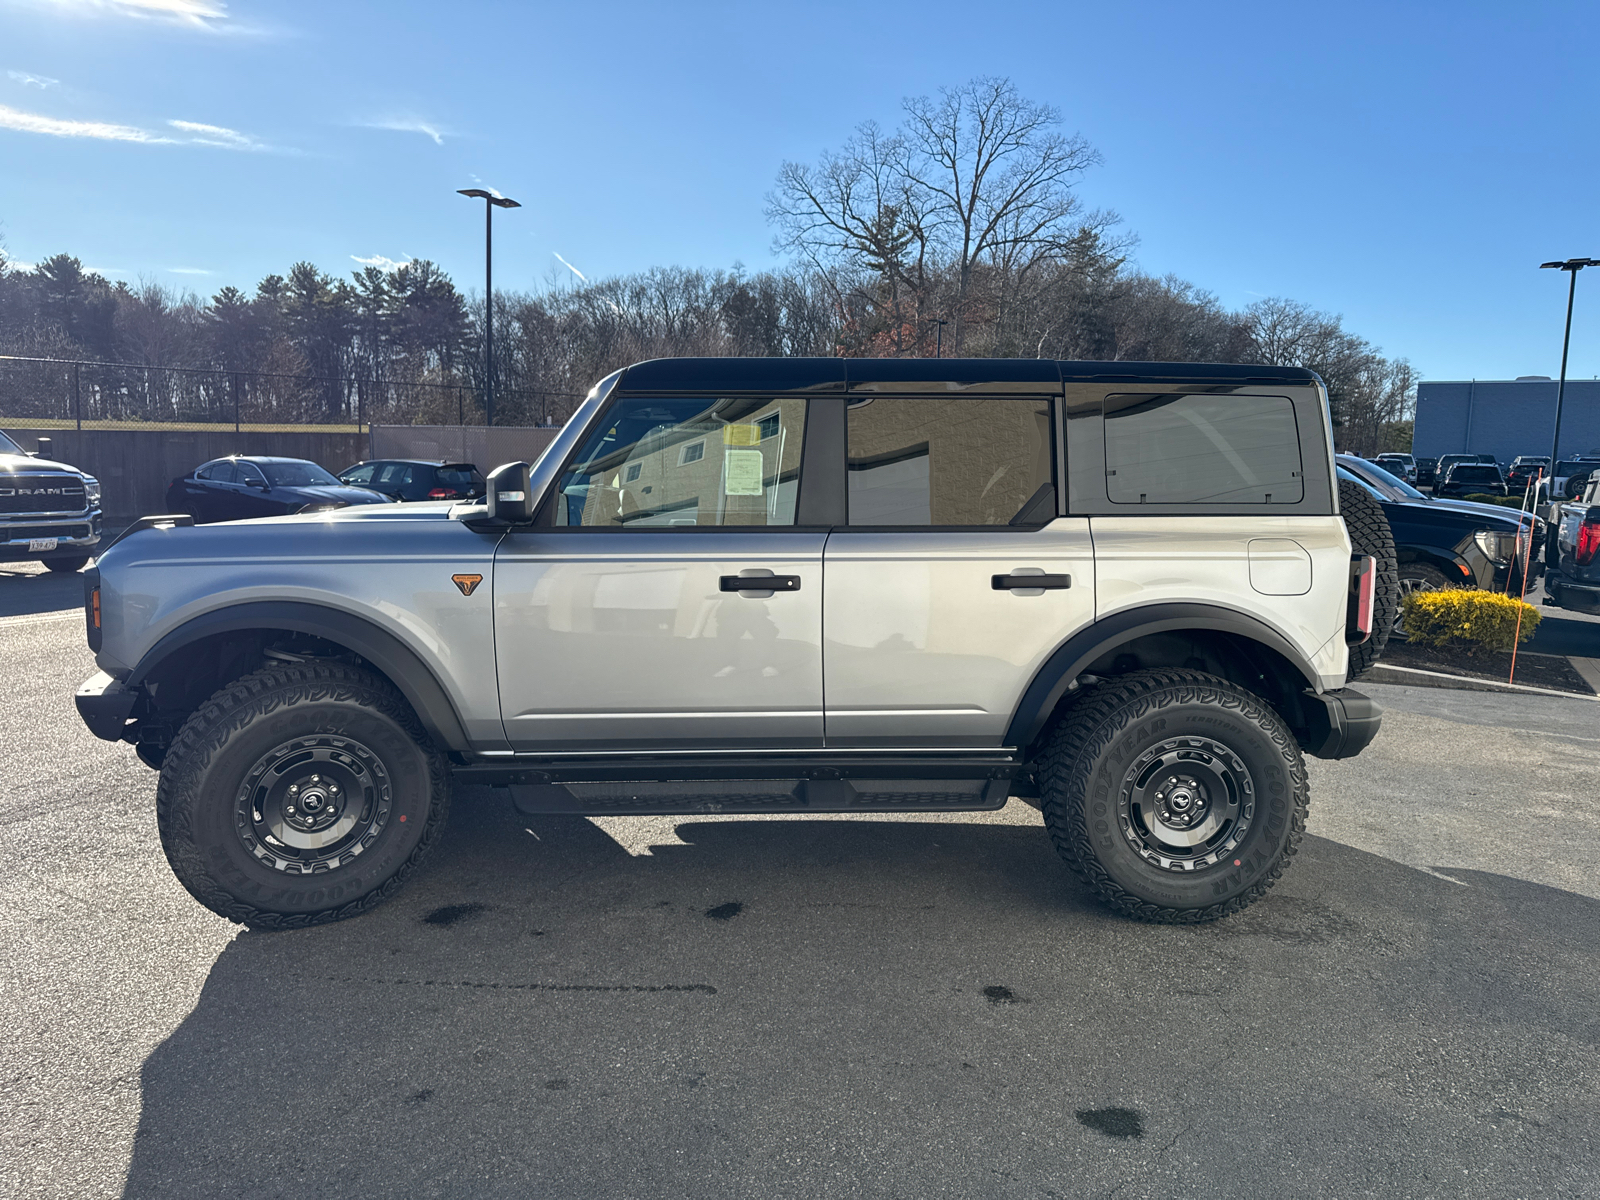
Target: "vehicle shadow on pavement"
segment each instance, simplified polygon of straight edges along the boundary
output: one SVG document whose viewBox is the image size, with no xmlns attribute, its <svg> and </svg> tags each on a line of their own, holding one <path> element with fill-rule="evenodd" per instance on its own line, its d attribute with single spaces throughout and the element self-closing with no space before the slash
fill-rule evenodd
<svg viewBox="0 0 1600 1200">
<path fill-rule="evenodd" d="M 0 618 L 46 613 L 70 609 L 82 609 L 84 604 L 83 573 L 54 573 L 35 563 L 0 563 Z"/>
<path fill-rule="evenodd" d="M 877 821 L 717 821 L 680 825 L 681 842 L 632 858 L 587 820 L 522 817 L 477 789 L 463 790 L 438 855 L 396 900 L 360 919 L 298 933 L 243 933 L 218 957 L 193 1012 L 142 1066 L 142 1107 L 126 1196 L 403 1196 L 1104 1195 L 1322 1196 L 1332 1194 L 1575 1195 L 1600 1175 L 1600 902 L 1493 874 L 1448 871 L 1458 883 L 1314 837 L 1269 898 L 1237 917 L 1201 927 L 1144 926 L 1107 914 L 1062 867 L 1038 826 Z"/>
</svg>

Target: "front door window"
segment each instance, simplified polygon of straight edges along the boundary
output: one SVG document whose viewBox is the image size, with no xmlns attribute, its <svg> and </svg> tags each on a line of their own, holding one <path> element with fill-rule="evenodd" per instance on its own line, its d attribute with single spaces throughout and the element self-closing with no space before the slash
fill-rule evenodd
<svg viewBox="0 0 1600 1200">
<path fill-rule="evenodd" d="M 581 449 L 559 483 L 553 524 L 612 529 L 739 527 L 778 527 L 794 525 L 806 404 L 805 399 L 621 399 Z"/>
</svg>

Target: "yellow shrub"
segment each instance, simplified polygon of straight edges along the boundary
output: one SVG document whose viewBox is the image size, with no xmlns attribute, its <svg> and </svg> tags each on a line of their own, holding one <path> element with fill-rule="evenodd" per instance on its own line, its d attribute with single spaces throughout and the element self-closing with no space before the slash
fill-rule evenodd
<svg viewBox="0 0 1600 1200">
<path fill-rule="evenodd" d="M 1521 600 L 1492 591 L 1457 589 L 1412 592 L 1402 603 L 1402 626 L 1409 640 L 1419 644 L 1437 647 L 1460 646 L 1472 651 L 1510 651 L 1516 643 L 1529 641 L 1541 618 L 1539 610 Z M 1520 635 L 1518 631 L 1518 611 L 1521 615 Z"/>
</svg>

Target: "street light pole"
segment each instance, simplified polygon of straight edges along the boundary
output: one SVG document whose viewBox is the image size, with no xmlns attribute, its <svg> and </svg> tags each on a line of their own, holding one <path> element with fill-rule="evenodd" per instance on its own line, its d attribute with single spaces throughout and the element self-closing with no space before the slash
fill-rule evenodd
<svg viewBox="0 0 1600 1200">
<path fill-rule="evenodd" d="M 1600 266 L 1600 260 L 1589 258 L 1575 258 L 1564 261 L 1547 262 L 1540 264 L 1541 269 L 1557 269 L 1569 272 L 1569 295 L 1567 309 L 1552 445 L 1550 476 L 1553 490 L 1559 447 L 1559 436 L 1562 414 L 1575 289 L 1576 274 L 1585 267 Z M 1552 495 L 1550 500 L 1554 501 L 1556 497 Z"/>
<path fill-rule="evenodd" d="M 474 188 L 470 189 L 458 189 L 458 193 L 471 198 L 481 198 L 486 201 L 486 298 L 485 333 L 486 425 L 493 426 L 495 371 L 493 349 L 492 230 L 492 215 L 495 207 L 508 208 L 520 207 L 519 202 L 484 189 Z"/>
<path fill-rule="evenodd" d="M 945 325 L 949 323 L 946 319 L 925 319 L 927 323 L 932 324 L 936 326 L 936 358 L 942 358 L 942 330 Z"/>
</svg>

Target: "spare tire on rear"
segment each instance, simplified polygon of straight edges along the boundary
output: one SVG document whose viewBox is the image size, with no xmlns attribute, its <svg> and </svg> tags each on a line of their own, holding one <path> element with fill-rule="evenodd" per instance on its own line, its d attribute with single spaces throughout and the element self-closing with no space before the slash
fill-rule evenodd
<svg viewBox="0 0 1600 1200">
<path fill-rule="evenodd" d="M 1341 513 L 1355 554 L 1372 556 L 1377 563 L 1372 634 L 1365 643 L 1350 648 L 1348 675 L 1352 680 L 1360 676 L 1376 662 L 1387 643 L 1394 625 L 1399 602 L 1397 557 L 1391 529 L 1380 503 L 1361 484 L 1341 478 L 1338 482 Z"/>
</svg>

